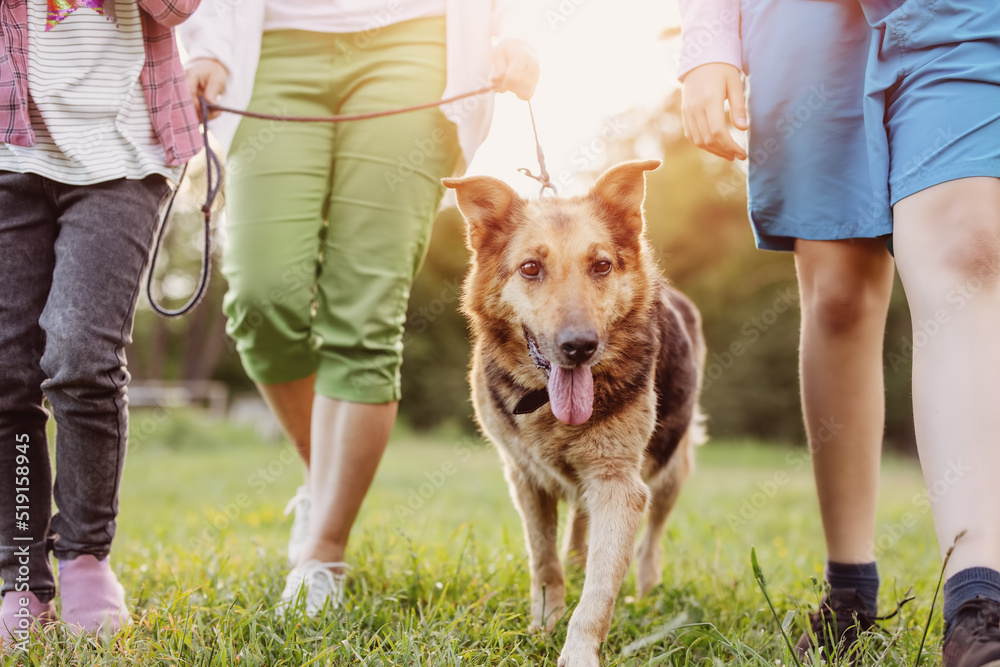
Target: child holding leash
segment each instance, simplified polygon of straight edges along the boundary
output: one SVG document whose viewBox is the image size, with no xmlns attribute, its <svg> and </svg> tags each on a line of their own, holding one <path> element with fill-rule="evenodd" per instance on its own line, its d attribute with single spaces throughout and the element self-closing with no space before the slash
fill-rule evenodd
<svg viewBox="0 0 1000 667">
<path fill-rule="evenodd" d="M 801 375 L 803 404 L 828 552 L 827 578 L 831 588 L 812 620 L 812 636 L 804 635 L 797 648 L 807 652 L 816 640 L 828 651 L 849 652 L 859 632 L 873 626 L 879 580 L 874 559 L 876 497 L 884 416 L 882 341 L 894 266 L 884 241 L 889 235 L 916 329 L 923 321 L 945 321 L 914 350 L 913 387 L 917 442 L 942 554 L 959 538 L 946 568 L 944 666 L 975 667 L 1000 662 L 1000 489 L 994 480 L 999 466 L 1000 354 L 994 340 L 1000 321 L 1000 7 L 988 0 L 944 4 L 925 0 L 861 0 L 857 2 L 817 2 L 813 0 L 680 0 L 683 28 L 684 132 L 695 145 L 730 160 L 748 156 L 731 138 L 723 106 L 728 99 L 733 126 L 748 129 L 741 70 L 749 81 L 749 213 L 758 248 L 794 251 L 802 303 Z M 821 420 L 832 417 L 844 426 L 829 438 L 819 436 Z M 955 469 L 964 471 L 959 483 L 948 483 Z"/>
<path fill-rule="evenodd" d="M 5 0 L 0 6 L 0 345 L 0 566 L 3 600 L 0 609 L 0 646 L 24 646 L 32 628 L 55 619 L 56 582 L 48 553 L 58 558 L 61 617 L 74 632 L 113 633 L 130 620 L 124 591 L 109 564 L 128 434 L 126 347 L 129 343 L 139 287 L 169 181 L 199 148 L 198 125 L 185 84 L 172 29 L 193 13 L 200 0 Z M 57 427 L 55 454 L 58 470 L 54 482 L 49 458 L 43 397 L 48 399 Z M 53 497 L 60 511 L 52 516 Z"/>
</svg>

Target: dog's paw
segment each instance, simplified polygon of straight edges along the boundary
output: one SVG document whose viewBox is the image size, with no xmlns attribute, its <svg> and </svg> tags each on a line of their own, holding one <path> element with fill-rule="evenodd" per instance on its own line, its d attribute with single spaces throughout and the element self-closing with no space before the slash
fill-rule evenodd
<svg viewBox="0 0 1000 667">
<path fill-rule="evenodd" d="M 661 555 L 658 549 L 648 550 L 640 549 L 636 556 L 636 576 L 638 592 L 640 597 L 647 595 L 650 591 L 662 582 L 662 570 Z"/>
<path fill-rule="evenodd" d="M 539 598 L 532 602 L 532 621 L 530 627 L 531 631 L 538 631 L 551 632 L 558 621 L 565 612 L 564 591 L 558 591 L 546 595 L 544 601 Z"/>
<path fill-rule="evenodd" d="M 590 648 L 581 646 L 573 647 L 567 644 L 564 648 L 558 660 L 558 667 L 600 667 L 599 655 L 597 647 Z"/>
<path fill-rule="evenodd" d="M 637 572 L 637 590 L 639 597 L 644 597 L 648 594 L 655 588 L 662 583 L 662 575 L 661 568 L 657 567 L 647 567 L 645 568 L 640 565 Z"/>
</svg>

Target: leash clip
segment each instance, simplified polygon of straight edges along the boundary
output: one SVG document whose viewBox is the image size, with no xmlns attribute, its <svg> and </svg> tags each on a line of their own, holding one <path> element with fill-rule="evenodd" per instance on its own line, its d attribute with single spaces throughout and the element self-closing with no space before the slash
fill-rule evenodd
<svg viewBox="0 0 1000 667">
<path fill-rule="evenodd" d="M 531 172 L 531 170 L 527 168 L 519 168 L 518 172 L 540 183 L 541 187 L 539 194 L 540 198 L 543 195 L 546 189 L 551 190 L 553 195 L 557 195 L 558 193 L 547 172 L 543 167 L 541 174 L 537 175 Z"/>
</svg>

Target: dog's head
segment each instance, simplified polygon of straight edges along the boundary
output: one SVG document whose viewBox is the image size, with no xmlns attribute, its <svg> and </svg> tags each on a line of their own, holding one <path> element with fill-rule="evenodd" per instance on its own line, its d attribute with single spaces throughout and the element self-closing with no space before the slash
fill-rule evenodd
<svg viewBox="0 0 1000 667">
<path fill-rule="evenodd" d="M 463 297 L 463 308 L 478 331 L 505 325 L 519 338 L 521 330 L 551 365 L 549 392 L 554 414 L 565 423 L 581 423 L 589 418 L 593 400 L 592 367 L 605 359 L 615 325 L 637 308 L 649 307 L 649 254 L 644 235 L 643 203 L 645 191 L 644 172 L 659 167 L 659 160 L 622 163 L 604 173 L 587 195 L 573 198 L 544 198 L 528 202 L 499 179 L 482 176 L 444 180 L 445 185 L 456 190 L 458 205 L 467 222 L 467 240 L 474 259 Z"/>
</svg>

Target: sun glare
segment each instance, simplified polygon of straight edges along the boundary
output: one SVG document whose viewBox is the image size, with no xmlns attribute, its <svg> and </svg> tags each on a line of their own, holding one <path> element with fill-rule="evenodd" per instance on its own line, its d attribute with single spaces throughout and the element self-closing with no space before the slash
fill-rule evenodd
<svg viewBox="0 0 1000 667">
<path fill-rule="evenodd" d="M 675 1 L 669 0 L 548 0 L 536 3 L 542 76 L 533 104 L 541 142 L 546 154 L 549 172 L 563 194 L 576 194 L 589 186 L 588 172 L 605 167 L 607 143 L 633 131 L 622 114 L 632 108 L 654 108 L 676 87 L 679 39 L 663 39 L 664 32 L 680 23 Z M 538 169 L 527 105 L 510 94 L 499 96 L 491 133 L 467 172 L 471 174 L 488 174 L 504 180 L 527 196 L 538 192 L 538 184 L 516 172 L 524 166 L 537 173 Z"/>
</svg>

